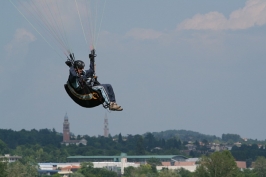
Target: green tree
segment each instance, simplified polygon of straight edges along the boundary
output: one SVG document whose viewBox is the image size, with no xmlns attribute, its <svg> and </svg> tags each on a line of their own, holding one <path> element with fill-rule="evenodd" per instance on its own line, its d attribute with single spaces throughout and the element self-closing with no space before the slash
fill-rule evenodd
<svg viewBox="0 0 266 177">
<path fill-rule="evenodd" d="M 9 150 L 6 144 L 0 139 L 0 154 L 5 154 L 9 152 Z"/>
<path fill-rule="evenodd" d="M 205 139 L 203 139 L 202 142 L 204 145 L 208 145 L 210 143 Z"/>
<path fill-rule="evenodd" d="M 93 163 L 91 162 L 85 162 L 80 164 L 81 168 L 77 171 L 80 173 L 84 175 L 85 177 L 87 175 L 92 171 L 93 167 Z"/>
<path fill-rule="evenodd" d="M 253 162 L 252 158 L 248 158 L 250 159 L 246 159 L 246 164 L 247 168 L 250 168 L 252 166 L 252 162 Z"/>
<path fill-rule="evenodd" d="M 152 170 L 152 171 L 155 175 L 156 174 L 158 173 L 156 167 L 157 166 L 161 166 L 162 164 L 160 160 L 156 158 L 151 158 L 147 160 L 147 162 L 150 166 L 151 164 Z"/>
<path fill-rule="evenodd" d="M 108 171 L 107 169 L 101 168 L 93 168 L 93 163 L 89 162 L 83 162 L 85 163 L 81 163 L 81 167 L 78 171 L 78 173 L 80 173 L 86 177 L 117 177 L 117 173 L 116 173 L 112 171 Z"/>
<path fill-rule="evenodd" d="M 183 168 L 179 169 L 177 169 L 176 172 L 182 177 L 192 177 L 193 175 L 193 173 Z"/>
<path fill-rule="evenodd" d="M 123 141 L 121 133 L 119 133 L 118 138 L 118 143 L 121 143 L 119 144 L 123 143 Z"/>
<path fill-rule="evenodd" d="M 234 134 L 222 134 L 222 140 L 226 142 L 232 140 L 234 142 L 241 141 L 241 139 L 240 135 Z"/>
<path fill-rule="evenodd" d="M 76 173 L 70 174 L 70 177 L 86 177 L 84 175 L 78 172 L 74 172 Z"/>
<path fill-rule="evenodd" d="M 144 138 L 144 142 L 146 149 L 146 150 L 151 151 L 153 147 L 154 149 L 155 145 L 156 147 L 158 143 L 155 142 L 157 142 L 153 134 L 151 133 L 147 133 Z"/>
<path fill-rule="evenodd" d="M 243 171 L 241 171 L 241 173 L 243 176 L 244 177 L 258 177 L 258 176 L 255 171 L 256 170 L 247 169 L 243 169 Z"/>
<path fill-rule="evenodd" d="M 3 159 L 0 158 L 0 177 L 7 177 L 8 172 L 7 171 L 7 164 L 4 160 L 3 162 Z"/>
<path fill-rule="evenodd" d="M 137 168 L 131 167 L 125 168 L 125 171 L 124 176 L 127 177 L 153 177 L 157 176 L 157 172 L 156 174 L 154 173 L 151 165 L 147 164 L 145 165 L 141 165 L 141 166 Z"/>
<path fill-rule="evenodd" d="M 139 155 L 144 155 L 145 154 L 144 143 L 143 145 L 143 140 L 142 136 L 135 135 L 139 137 L 137 137 L 136 148 L 136 154 Z"/>
<path fill-rule="evenodd" d="M 151 158 L 147 160 L 147 163 L 151 165 L 160 166 L 162 165 L 161 161 L 159 159 L 155 158 Z"/>
<path fill-rule="evenodd" d="M 261 156 L 259 156 L 256 160 L 254 165 L 254 169 L 256 173 L 258 176 L 259 177 L 266 177 L 266 158 Z"/>
<path fill-rule="evenodd" d="M 177 171 L 165 169 L 160 172 L 159 173 L 158 177 L 184 177 L 180 175 L 176 172 Z"/>
<path fill-rule="evenodd" d="M 17 162 L 9 163 L 8 166 L 8 177 L 36 177 L 37 175 L 37 170 L 36 166 L 28 163 L 27 164 L 23 164 L 19 161 L 15 161 Z"/>
<path fill-rule="evenodd" d="M 135 168 L 131 166 L 124 168 L 124 176 L 129 177 L 130 177 L 131 173 L 132 175 L 136 169 L 137 168 Z"/>
<path fill-rule="evenodd" d="M 231 151 L 223 151 L 221 152 L 216 152 L 212 154 L 208 157 L 207 156 L 203 156 L 200 161 L 200 165 L 197 168 L 195 174 L 196 172 L 196 176 L 201 177 L 235 177 L 240 176 L 240 172 L 233 157 L 230 152 Z"/>
</svg>

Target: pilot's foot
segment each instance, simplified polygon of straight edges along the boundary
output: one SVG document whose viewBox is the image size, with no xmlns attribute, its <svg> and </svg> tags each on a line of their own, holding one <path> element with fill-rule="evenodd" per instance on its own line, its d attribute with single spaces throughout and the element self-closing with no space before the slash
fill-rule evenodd
<svg viewBox="0 0 266 177">
<path fill-rule="evenodd" d="M 116 103 L 115 102 L 111 102 L 109 108 L 109 110 L 116 111 L 121 111 L 124 109 Z"/>
</svg>

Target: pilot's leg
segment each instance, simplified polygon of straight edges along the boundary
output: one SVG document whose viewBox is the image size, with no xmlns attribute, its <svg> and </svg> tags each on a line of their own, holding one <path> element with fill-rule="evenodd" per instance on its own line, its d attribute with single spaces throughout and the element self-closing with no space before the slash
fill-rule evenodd
<svg viewBox="0 0 266 177">
<path fill-rule="evenodd" d="M 104 87 L 100 85 L 98 86 L 93 86 L 92 89 L 98 91 L 100 91 L 104 99 L 106 104 L 110 105 L 110 100 L 106 91 Z"/>
<path fill-rule="evenodd" d="M 109 108 L 111 110 L 121 111 L 124 109 L 121 106 L 117 105 L 115 98 L 115 96 L 112 86 L 109 84 L 100 84 L 102 85 L 94 86 L 91 88 L 95 90 L 100 90 L 104 98 L 106 103 L 109 105 L 110 105 Z"/>
<path fill-rule="evenodd" d="M 109 84 L 101 84 L 101 86 L 103 86 L 108 95 L 109 98 L 111 102 L 116 102 L 115 95 L 115 94 L 111 85 Z"/>
</svg>

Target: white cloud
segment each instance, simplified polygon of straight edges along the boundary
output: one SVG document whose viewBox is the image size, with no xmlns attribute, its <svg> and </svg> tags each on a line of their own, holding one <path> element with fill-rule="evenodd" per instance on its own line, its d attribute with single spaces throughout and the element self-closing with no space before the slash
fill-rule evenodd
<svg viewBox="0 0 266 177">
<path fill-rule="evenodd" d="M 131 37 L 138 40 L 157 39 L 159 38 L 164 34 L 161 32 L 159 32 L 152 29 L 146 29 L 136 28 L 134 29 L 133 29 L 126 33 L 126 37 Z"/>
<path fill-rule="evenodd" d="M 266 22 L 266 1 L 264 0 L 248 0 L 246 3 L 244 8 L 237 10 L 233 11 L 230 15 L 228 19 L 221 13 L 217 12 L 212 12 L 205 14 L 197 14 L 193 17 L 190 19 L 188 19 L 179 24 L 177 28 L 181 30 L 192 30 L 190 29 L 197 30 L 229 30 L 227 29 L 235 30 L 246 29 L 252 27 L 256 25 L 260 26 L 265 24 Z"/>
<path fill-rule="evenodd" d="M 5 46 L 5 50 L 7 51 L 9 57 L 12 54 L 16 53 L 22 49 L 24 51 L 28 49 L 28 45 L 32 42 L 36 40 L 35 36 L 31 33 L 24 29 L 17 29 L 12 40 Z"/>
<path fill-rule="evenodd" d="M 0 80 L 4 83 L 0 89 L 0 93 L 1 92 L 7 89 L 8 89 L 14 79 L 14 75 L 18 70 L 20 68 L 25 64 L 25 55 L 27 54 L 30 43 L 31 43 L 36 40 L 35 36 L 26 30 L 24 29 L 17 29 L 14 35 L 13 34 L 13 39 L 5 46 L 6 56 L 3 60 L 0 67 Z M 14 74 L 1 74 L 4 73 L 8 73 L 11 72 Z"/>
<path fill-rule="evenodd" d="M 216 30 L 224 28 L 225 25 L 227 20 L 226 19 L 223 14 L 216 12 L 211 12 L 209 13 L 204 15 L 200 14 L 195 15 L 192 19 L 188 19 L 178 25 L 178 29 L 189 29 L 204 30 L 209 29 Z"/>
</svg>

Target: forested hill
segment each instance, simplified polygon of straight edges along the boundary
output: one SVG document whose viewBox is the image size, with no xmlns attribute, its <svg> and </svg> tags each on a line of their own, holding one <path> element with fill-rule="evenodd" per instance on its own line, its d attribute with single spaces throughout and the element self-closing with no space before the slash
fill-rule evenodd
<svg viewBox="0 0 266 177">
<path fill-rule="evenodd" d="M 0 129 L 0 140 L 2 140 L 9 148 L 14 149 L 18 146 L 21 145 L 32 144 L 30 145 L 37 144 L 38 144 L 42 146 L 47 145 L 52 145 L 57 146 L 62 140 L 62 135 L 61 133 L 57 133 L 54 129 L 52 130 L 46 129 L 42 129 L 38 130 L 34 129 L 30 130 L 30 131 L 23 129 L 19 131 L 15 131 L 10 129 Z"/>
<path fill-rule="evenodd" d="M 62 133 L 56 132 L 55 129 L 49 130 L 51 129 L 45 129 L 35 130 L 37 129 L 27 130 L 23 129 L 19 131 L 15 131 L 10 129 L 0 129 L 0 138 L 8 147 L 13 149 L 18 146 L 21 145 L 31 144 L 48 145 L 58 146 L 62 141 L 63 137 L 62 138 Z M 240 142 L 244 140 L 239 135 L 233 134 L 223 134 L 221 138 L 214 135 L 207 135 L 192 131 L 188 130 L 165 130 L 167 131 L 155 132 L 148 132 L 140 136 L 146 137 L 148 134 L 152 134 L 155 139 L 160 140 L 164 139 L 165 140 L 173 139 L 179 140 L 183 142 L 187 142 L 192 141 L 192 142 L 205 140 L 209 142 L 231 142 L 229 143 Z M 260 143 L 264 144 L 266 141 L 260 141 L 249 139 L 247 143 L 253 144 L 254 143 Z M 111 138 L 117 139 L 119 135 L 116 135 Z M 122 135 L 124 139 L 128 139 L 128 136 Z M 91 136 L 85 135 L 86 138 Z M 133 136 L 135 135 L 130 135 Z M 76 136 L 79 137 L 81 136 Z"/>
<path fill-rule="evenodd" d="M 4 141 L 8 146 L 10 148 L 14 149 L 16 146 L 28 144 L 50 145 L 58 146 L 57 145 L 62 142 L 62 133 L 59 133 L 54 130 L 47 129 L 43 129 L 37 130 L 36 129 L 28 130 L 23 129 L 19 131 L 15 131 L 10 129 L 6 130 L 7 129 L 0 129 L 0 140 Z M 193 141 L 191 142 L 206 140 L 209 142 L 219 141 L 223 140 L 220 137 L 202 134 L 197 132 L 186 130 L 166 130 L 168 131 L 155 132 L 151 133 L 153 134 L 154 138 L 168 140 L 174 138 L 178 140 L 178 139 L 182 141 Z M 150 133 L 146 133 L 142 136 L 144 137 Z M 115 138 L 119 135 L 117 135 L 113 137 Z M 124 136 L 126 139 L 128 138 Z"/>
<path fill-rule="evenodd" d="M 201 134 L 196 132 L 184 130 L 169 130 L 160 132 L 146 133 L 143 135 L 123 135 L 121 134 L 107 137 L 99 136 L 77 135 L 77 139 L 83 138 L 87 140 L 87 145 L 80 144 L 79 146 L 73 145 L 68 146 L 61 144 L 63 138 L 62 133 L 59 133 L 54 130 L 45 129 L 37 130 L 25 130 L 23 129 L 19 131 L 0 129 L 0 156 L 4 154 L 13 154 L 23 156 L 23 160 L 31 159 L 40 162 L 66 162 L 68 156 L 79 155 L 118 155 L 124 152 L 130 155 L 148 155 L 152 154 L 157 155 L 179 154 L 194 157 L 199 157 L 203 154 L 210 153 L 212 152 L 211 146 L 213 142 L 223 145 L 229 145 L 233 146 L 231 152 L 236 160 L 256 159 L 257 156 L 266 156 L 266 151 L 265 149 L 266 141 L 248 140 L 243 140 L 239 135 L 233 134 L 223 134 L 221 138 L 219 137 Z M 191 140 L 196 149 L 188 151 L 187 145 Z M 234 146 L 234 142 L 241 142 L 242 146 L 240 147 Z M 200 141 L 204 143 L 200 146 Z"/>
<path fill-rule="evenodd" d="M 166 130 L 168 131 L 155 132 L 151 133 L 153 134 L 155 138 L 163 139 L 167 139 L 166 140 L 171 138 L 176 137 L 176 138 L 181 140 L 182 141 L 198 141 L 207 140 L 209 142 L 214 142 L 216 140 L 221 141 L 221 138 L 213 135 L 207 135 L 192 131 L 186 130 Z"/>
</svg>

